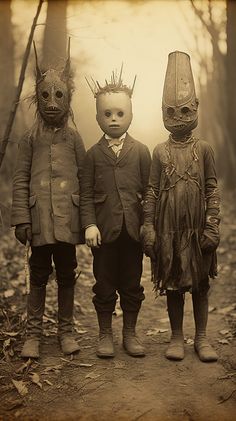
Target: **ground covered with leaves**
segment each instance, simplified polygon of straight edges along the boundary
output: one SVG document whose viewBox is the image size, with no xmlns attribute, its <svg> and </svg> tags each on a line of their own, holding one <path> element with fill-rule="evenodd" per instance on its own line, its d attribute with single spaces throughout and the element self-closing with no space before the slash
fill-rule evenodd
<svg viewBox="0 0 236 421">
<path fill-rule="evenodd" d="M 32 360 L 24 361 L 19 357 L 24 338 L 26 313 L 26 292 L 24 262 L 24 247 L 17 243 L 11 230 L 2 237 L 0 245 L 0 379 L 0 420 L 96 420 L 157 420 L 221 420 L 225 421 L 234 419 L 236 406 L 236 359 L 235 348 L 236 326 L 236 237 L 235 210 L 231 196 L 224 200 L 221 230 L 221 243 L 218 251 L 219 277 L 211 282 L 208 333 L 210 339 L 219 356 L 219 362 L 208 364 L 200 362 L 193 348 L 194 329 L 191 296 L 186 294 L 184 327 L 186 356 L 182 362 L 172 362 L 165 359 L 164 354 L 170 335 L 170 330 L 167 316 L 165 298 L 161 297 L 155 299 L 150 280 L 150 269 L 148 259 L 144 260 L 143 284 L 146 294 L 146 299 L 143 304 L 138 324 L 138 333 L 146 348 L 147 354 L 145 358 L 137 359 L 128 356 L 122 348 L 122 313 L 118 304 L 113 320 L 116 354 L 115 359 L 103 360 L 96 358 L 97 323 L 95 313 L 92 303 L 92 286 L 94 282 L 91 265 L 92 261 L 90 252 L 85 245 L 78 247 L 79 275 L 76 287 L 75 314 L 75 326 L 81 351 L 72 358 L 63 356 L 57 340 L 57 289 L 53 274 L 48 284 L 43 336 L 41 348 L 41 358 L 37 361 Z"/>
</svg>

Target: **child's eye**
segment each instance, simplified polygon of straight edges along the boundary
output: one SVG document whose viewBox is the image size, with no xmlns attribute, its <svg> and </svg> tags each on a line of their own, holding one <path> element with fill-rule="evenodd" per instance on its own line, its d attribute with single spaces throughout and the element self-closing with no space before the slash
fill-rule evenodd
<svg viewBox="0 0 236 421">
<path fill-rule="evenodd" d="M 186 115 L 187 114 L 192 110 L 188 109 L 190 108 L 186 106 L 182 108 L 181 109 L 182 114 Z"/>
<path fill-rule="evenodd" d="M 59 90 L 57 90 L 56 93 L 56 97 L 58 98 L 62 98 L 63 94 L 63 92 Z"/>
<path fill-rule="evenodd" d="M 170 107 L 168 107 L 167 110 L 167 114 L 169 117 L 173 117 L 175 113 L 175 112 L 174 108 Z"/>
<path fill-rule="evenodd" d="M 111 112 L 110 111 L 106 111 L 105 114 L 106 117 L 110 117 L 111 116 Z"/>
<path fill-rule="evenodd" d="M 117 113 L 119 117 L 123 117 L 124 113 L 123 111 L 120 111 Z"/>
<path fill-rule="evenodd" d="M 48 98 L 49 94 L 47 91 L 43 91 L 42 94 L 43 98 L 46 99 Z"/>
</svg>

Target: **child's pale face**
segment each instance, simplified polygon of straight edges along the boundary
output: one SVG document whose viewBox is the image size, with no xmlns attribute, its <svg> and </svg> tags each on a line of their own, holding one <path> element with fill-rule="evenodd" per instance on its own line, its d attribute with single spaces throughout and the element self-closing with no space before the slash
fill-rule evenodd
<svg viewBox="0 0 236 421">
<path fill-rule="evenodd" d="M 123 135 L 128 129 L 131 123 L 132 119 L 132 105 L 130 97 L 124 92 L 118 92 L 114 93 L 110 93 L 100 94 L 97 98 L 96 102 L 97 112 L 97 121 L 100 127 L 104 133 L 113 138 L 117 138 Z"/>
</svg>

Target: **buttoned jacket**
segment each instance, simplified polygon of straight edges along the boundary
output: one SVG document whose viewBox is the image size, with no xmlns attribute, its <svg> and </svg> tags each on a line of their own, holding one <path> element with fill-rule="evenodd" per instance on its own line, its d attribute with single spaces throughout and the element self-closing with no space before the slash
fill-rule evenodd
<svg viewBox="0 0 236 421">
<path fill-rule="evenodd" d="M 127 134 L 121 152 L 117 158 L 111 148 L 108 148 L 108 142 L 104 136 L 94 146 L 90 148 L 86 155 L 81 185 L 81 200 L 80 204 L 81 220 L 83 229 L 92 224 L 97 225 L 101 233 L 102 238 L 102 242 L 108 243 L 114 241 L 120 234 L 123 222 L 125 222 L 128 233 L 135 241 L 139 241 L 139 232 L 142 221 L 142 202 L 144 193 L 148 182 L 151 158 L 147 146 L 136 140 Z"/>
<path fill-rule="evenodd" d="M 79 218 L 79 203 L 80 181 L 85 153 L 85 149 L 81 138 L 77 131 L 67 126 L 55 130 L 46 128 L 39 124 L 23 137 L 19 147 L 19 151 L 15 174 L 13 180 L 13 193 L 12 216 L 11 222 L 13 226 L 24 223 L 32 223 L 32 246 L 39 246 L 53 243 L 60 241 L 75 244 L 80 243 L 80 236 L 81 228 Z"/>
</svg>

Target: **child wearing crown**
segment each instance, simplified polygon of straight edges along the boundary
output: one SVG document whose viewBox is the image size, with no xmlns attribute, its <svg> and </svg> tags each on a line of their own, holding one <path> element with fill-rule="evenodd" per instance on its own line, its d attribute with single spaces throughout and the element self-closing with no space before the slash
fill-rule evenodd
<svg viewBox="0 0 236 421">
<path fill-rule="evenodd" d="M 132 120 L 132 105 L 131 100 L 134 84 L 131 89 L 122 83 L 122 68 L 118 79 L 114 74 L 109 82 L 102 88 L 98 83 L 94 83 L 94 88 L 89 85 L 96 99 L 97 121 L 104 134 L 98 142 L 88 150 L 85 160 L 81 186 L 81 200 L 80 205 L 82 226 L 85 230 L 85 242 L 91 248 L 93 255 L 93 269 L 96 282 L 93 288 L 94 296 L 93 301 L 97 314 L 99 326 L 99 338 L 97 350 L 97 356 L 103 358 L 114 356 L 114 346 L 112 332 L 112 315 L 115 308 L 118 291 L 120 298 L 120 304 L 123 311 L 123 347 L 129 355 L 136 357 L 145 355 L 144 349 L 136 336 L 135 328 L 138 315 L 144 295 L 143 288 L 140 284 L 142 269 L 142 261 L 143 255 L 139 236 L 142 214 L 142 200 L 148 181 L 150 165 L 150 154 L 147 146 L 132 138 L 127 132 Z"/>
</svg>

